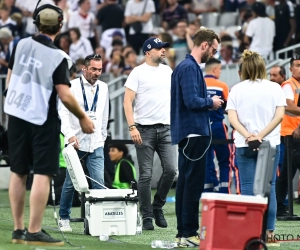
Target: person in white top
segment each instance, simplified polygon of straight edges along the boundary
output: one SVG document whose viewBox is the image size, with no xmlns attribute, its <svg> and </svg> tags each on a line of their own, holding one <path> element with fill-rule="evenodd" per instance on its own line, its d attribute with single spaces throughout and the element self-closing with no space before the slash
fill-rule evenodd
<svg viewBox="0 0 300 250">
<path fill-rule="evenodd" d="M 273 47 L 273 42 L 275 35 L 275 25 L 274 21 L 269 18 L 266 13 L 266 8 L 264 3 L 256 2 L 252 5 L 252 9 L 254 13 L 255 18 L 250 21 L 247 28 L 244 40 L 245 43 L 250 45 L 249 50 L 259 53 L 262 57 L 266 58 L 272 51 Z M 250 38 L 252 39 L 251 44 L 250 42 Z"/>
<path fill-rule="evenodd" d="M 175 151 L 175 147 L 171 145 L 170 128 L 170 100 L 171 78 L 172 71 L 169 66 L 162 64 L 165 57 L 165 47 L 170 47 L 169 43 L 163 42 L 157 38 L 148 38 L 143 45 L 143 51 L 145 55 L 145 63 L 134 68 L 130 74 L 125 84 L 124 109 L 131 137 L 136 147 L 139 169 L 138 192 L 139 196 L 140 210 L 143 217 L 143 229 L 148 230 L 154 230 L 152 219 L 154 217 L 157 226 L 165 228 L 167 225 L 162 209 L 166 201 L 167 195 L 173 183 L 176 174 Z M 158 184 L 157 191 L 151 205 L 151 184 L 153 164 L 153 159 L 155 150 L 160 158 L 163 170 L 162 175 Z M 135 99 L 134 111 L 132 106 Z"/>
<path fill-rule="evenodd" d="M 93 121 L 95 126 L 95 132 L 91 135 L 84 134 L 80 128 L 78 120 L 62 105 L 59 112 L 61 120 L 61 131 L 64 135 L 66 144 L 72 143 L 76 150 L 78 150 L 78 155 L 80 159 L 85 161 L 91 178 L 96 181 L 92 181 L 92 189 L 102 189 L 104 184 L 104 154 L 103 149 L 107 134 L 107 128 L 109 108 L 109 100 L 107 84 L 97 79 L 100 77 L 102 70 L 102 60 L 100 55 L 92 54 L 85 58 L 82 76 L 71 81 L 71 90 L 81 107 Z M 62 231 L 72 231 L 69 223 L 70 221 L 70 212 L 74 192 L 74 188 L 68 171 L 66 171 L 66 178 L 62 189 L 59 214 L 60 216 L 59 226 Z"/>
<path fill-rule="evenodd" d="M 91 54 L 93 53 L 93 49 L 90 42 L 87 38 L 81 36 L 81 33 L 79 29 L 75 27 L 69 30 L 70 37 L 72 42 L 69 49 L 69 55 L 74 63 L 76 60 L 80 58 L 84 58 L 86 54 Z"/>
<path fill-rule="evenodd" d="M 90 10 L 91 6 L 90 0 L 79 0 L 78 3 L 79 7 L 78 10 L 74 11 L 70 17 L 69 22 L 69 28 L 78 27 L 83 37 L 89 39 L 94 50 L 98 45 L 99 47 L 99 42 L 97 33 L 95 25 L 96 25 L 96 21 L 94 13 L 93 14 Z"/>
<path fill-rule="evenodd" d="M 279 85 L 266 79 L 267 77 L 264 60 L 258 53 L 245 50 L 242 56 L 242 72 L 241 77 L 242 81 L 234 86 L 229 93 L 226 110 L 228 113 L 228 117 L 231 124 L 236 130 L 234 134 L 236 150 L 236 157 L 238 165 L 240 178 L 241 190 L 241 195 L 253 195 L 253 190 L 258 150 L 262 140 L 269 141 L 271 145 L 276 145 L 276 151 L 272 178 L 267 225 L 266 227 L 268 239 L 272 238 L 275 227 L 276 215 L 276 200 L 275 189 L 276 169 L 278 165 L 280 153 L 280 124 L 283 118 L 285 110 L 286 102 L 285 96 L 283 91 Z"/>
<path fill-rule="evenodd" d="M 125 14 L 125 23 L 131 26 L 129 32 L 128 42 L 134 49 L 137 55 L 139 55 L 144 41 L 149 38 L 149 36 L 153 30 L 152 13 L 155 13 L 155 6 L 153 0 L 129 0 L 126 4 L 125 11 L 124 16 Z M 140 22 L 142 25 L 142 29 L 139 33 L 135 32 L 131 25 L 136 22 Z"/>
</svg>

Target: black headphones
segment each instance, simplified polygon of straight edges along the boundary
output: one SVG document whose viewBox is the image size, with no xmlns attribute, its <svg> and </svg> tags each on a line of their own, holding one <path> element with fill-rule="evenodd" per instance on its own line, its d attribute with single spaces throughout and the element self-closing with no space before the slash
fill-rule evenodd
<svg viewBox="0 0 300 250">
<path fill-rule="evenodd" d="M 51 4 L 47 4 L 43 5 L 38 8 L 37 7 L 40 1 L 38 1 L 36 8 L 33 14 L 33 23 L 37 25 L 41 24 L 40 23 L 40 20 L 39 13 L 43 10 L 47 8 L 54 10 L 59 13 L 58 20 L 59 25 L 63 20 L 63 12 L 60 8 L 56 6 Z"/>
</svg>

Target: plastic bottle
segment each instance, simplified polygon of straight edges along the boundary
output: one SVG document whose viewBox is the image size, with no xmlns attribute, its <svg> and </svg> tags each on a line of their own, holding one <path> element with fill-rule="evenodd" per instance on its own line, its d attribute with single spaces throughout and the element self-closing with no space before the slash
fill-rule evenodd
<svg viewBox="0 0 300 250">
<path fill-rule="evenodd" d="M 142 233 L 142 218 L 140 214 L 140 212 L 138 212 L 137 215 L 137 224 L 136 231 L 136 235 L 141 235 Z"/>
<path fill-rule="evenodd" d="M 99 239 L 101 241 L 108 241 L 109 239 L 109 235 L 103 235 L 105 234 L 101 235 L 100 234 Z"/>
<path fill-rule="evenodd" d="M 151 242 L 151 247 L 154 248 L 160 248 L 171 249 L 177 247 L 177 243 L 170 241 L 155 240 Z"/>
</svg>

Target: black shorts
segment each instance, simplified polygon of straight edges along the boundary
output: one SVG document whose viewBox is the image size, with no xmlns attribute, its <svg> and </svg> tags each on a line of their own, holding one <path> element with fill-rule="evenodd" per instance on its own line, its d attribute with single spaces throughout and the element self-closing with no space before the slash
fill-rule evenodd
<svg viewBox="0 0 300 250">
<path fill-rule="evenodd" d="M 60 133 L 61 123 L 58 117 L 54 117 L 48 118 L 46 122 L 41 126 L 33 124 L 13 116 L 9 116 L 8 127 L 9 154 L 11 166 L 11 171 L 18 174 L 23 175 L 29 174 L 31 168 L 35 174 L 48 175 L 50 176 L 58 174 L 59 166 L 60 140 Z"/>
</svg>

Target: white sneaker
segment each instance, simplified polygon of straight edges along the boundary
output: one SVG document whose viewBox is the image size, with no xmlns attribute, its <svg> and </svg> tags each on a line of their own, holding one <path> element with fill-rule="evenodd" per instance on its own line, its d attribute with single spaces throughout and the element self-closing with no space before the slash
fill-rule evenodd
<svg viewBox="0 0 300 250">
<path fill-rule="evenodd" d="M 70 226 L 70 220 L 66 219 L 67 220 L 60 219 L 58 225 L 59 223 L 59 227 L 62 232 L 72 232 L 72 228 Z"/>
</svg>

